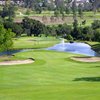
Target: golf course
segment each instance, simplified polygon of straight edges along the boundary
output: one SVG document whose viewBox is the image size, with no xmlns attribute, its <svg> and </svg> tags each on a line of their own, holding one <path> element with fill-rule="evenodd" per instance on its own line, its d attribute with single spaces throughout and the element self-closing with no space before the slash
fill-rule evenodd
<svg viewBox="0 0 100 100">
<path fill-rule="evenodd" d="M 100 100 L 100 0 L 0 0 L 0 100 Z"/>
<path fill-rule="evenodd" d="M 14 39 L 14 49 L 21 49 L 26 47 L 27 48 L 34 48 L 33 50 L 22 52 L 16 53 L 11 57 L 11 60 L 24 60 L 29 58 L 33 58 L 34 62 L 29 64 L 11 65 L 0 65 L 0 100 L 62 100 L 99 100 L 100 96 L 100 71 L 99 73 L 100 66 L 100 62 L 86 62 L 76 61 L 70 58 L 78 56 L 76 57 L 84 56 L 82 55 L 65 52 L 52 51 L 43 49 L 38 49 L 40 48 L 44 48 L 52 46 L 55 44 L 60 42 L 60 40 L 52 38 L 40 38 L 34 37 L 33 40 L 31 36 L 31 38 L 26 37 L 28 38 L 24 38 Z M 3 57 L 2 55 L 0 58 L 0 62 L 2 61 Z M 27 41 L 28 45 L 25 45 Z M 10 59 L 10 58 L 5 58 L 7 59 L 5 60 Z"/>
</svg>

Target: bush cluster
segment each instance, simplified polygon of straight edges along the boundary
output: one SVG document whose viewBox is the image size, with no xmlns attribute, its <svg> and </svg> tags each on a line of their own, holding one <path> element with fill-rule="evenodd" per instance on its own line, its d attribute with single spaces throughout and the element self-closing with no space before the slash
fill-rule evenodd
<svg viewBox="0 0 100 100">
<path fill-rule="evenodd" d="M 76 20 L 73 24 L 73 27 L 72 25 L 62 24 L 55 26 L 47 26 L 39 21 L 31 19 L 30 19 L 26 17 L 26 18 L 23 19 L 21 23 L 17 23 L 6 21 L 3 22 L 5 28 L 7 29 L 11 28 L 9 29 L 12 29 L 13 32 L 16 33 L 16 36 L 21 36 L 22 34 L 26 34 L 28 36 L 33 36 L 31 35 L 38 36 L 45 35 L 46 37 L 49 36 L 53 36 L 66 38 L 68 40 L 80 40 L 95 41 L 99 41 L 100 43 L 100 20 L 95 20 L 92 24 L 91 26 L 79 26 L 77 21 Z"/>
</svg>

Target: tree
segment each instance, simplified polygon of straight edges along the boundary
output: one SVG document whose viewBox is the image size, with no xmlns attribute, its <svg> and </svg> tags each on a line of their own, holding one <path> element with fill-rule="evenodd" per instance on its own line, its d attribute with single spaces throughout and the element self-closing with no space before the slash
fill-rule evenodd
<svg viewBox="0 0 100 100">
<path fill-rule="evenodd" d="M 65 0 L 65 3 L 71 3 L 73 1 L 71 0 Z"/>
<path fill-rule="evenodd" d="M 74 0 L 72 3 L 72 7 L 73 17 L 74 21 L 77 20 L 77 9 L 76 0 Z"/>
<path fill-rule="evenodd" d="M 73 28 L 76 29 L 78 28 L 78 21 L 76 20 L 74 20 L 73 24 Z"/>
<path fill-rule="evenodd" d="M 66 37 L 67 40 L 73 41 L 73 38 L 69 33 Z"/>
<path fill-rule="evenodd" d="M 8 21 L 5 21 L 4 23 L 4 27 L 7 29 L 11 29 L 13 33 L 14 32 L 16 35 L 16 36 L 20 36 L 23 32 L 23 29 L 21 24 L 20 23 L 16 23 Z"/>
<path fill-rule="evenodd" d="M 60 12 L 60 14 L 64 14 L 65 9 L 65 5 L 64 0 L 55 0 L 56 10 L 59 10 Z"/>
<path fill-rule="evenodd" d="M 26 13 L 25 13 L 27 16 L 30 15 L 30 9 L 27 8 Z"/>
<path fill-rule="evenodd" d="M 54 16 L 57 17 L 61 16 L 60 15 L 60 11 L 59 10 L 55 10 L 54 12 Z"/>
<path fill-rule="evenodd" d="M 92 28 L 95 29 L 100 28 L 100 20 L 94 20 L 94 22 L 92 24 Z"/>
<path fill-rule="evenodd" d="M 83 7 L 84 11 L 91 11 L 92 9 L 92 4 L 89 2 L 84 2 L 83 6 L 84 5 Z"/>
<path fill-rule="evenodd" d="M 7 55 L 10 48 L 11 50 L 13 43 L 12 38 L 14 35 L 14 34 L 10 29 L 6 30 L 3 26 L 4 25 L 0 25 L 0 51 L 7 51 Z"/>
<path fill-rule="evenodd" d="M 48 35 L 55 36 L 57 37 L 56 30 L 56 26 L 53 25 L 51 28 L 51 26 L 47 26 L 47 30 L 48 32 L 47 31 Z"/>
<path fill-rule="evenodd" d="M 94 34 L 93 33 L 93 29 L 90 27 L 88 26 L 83 28 L 84 40 L 88 40 L 89 41 L 93 40 Z"/>
<path fill-rule="evenodd" d="M 83 16 L 83 8 L 82 4 L 79 4 L 78 7 L 78 13 L 81 19 Z"/>
<path fill-rule="evenodd" d="M 64 0 L 55 0 L 55 4 L 57 9 L 60 10 L 60 9 L 64 9 L 65 5 L 64 4 Z"/>
<path fill-rule="evenodd" d="M 75 19 L 73 23 L 73 27 L 72 36 L 76 39 L 77 39 L 78 33 L 78 21 L 76 20 Z"/>
<path fill-rule="evenodd" d="M 60 25 L 62 24 L 58 25 L 57 29 L 56 30 L 57 35 L 62 37 L 65 38 L 66 38 L 67 35 L 71 34 L 72 29 L 71 26 L 70 26 L 66 24 Z"/>
<path fill-rule="evenodd" d="M 100 42 L 100 29 L 96 29 L 94 32 L 94 40 Z"/>
<path fill-rule="evenodd" d="M 70 7 L 66 6 L 65 10 L 66 14 L 70 14 Z"/>
<path fill-rule="evenodd" d="M 23 19 L 22 23 L 23 27 L 26 32 L 28 36 L 32 36 L 33 33 L 34 35 L 35 36 L 39 36 L 39 35 L 44 33 L 46 29 L 47 29 L 45 25 L 39 21 L 31 19 L 30 19 L 26 17 L 26 18 Z"/>
<path fill-rule="evenodd" d="M 35 5 L 34 3 L 34 10 L 39 14 L 43 13 L 42 12 L 42 6 L 41 8 L 40 4 L 36 3 Z"/>
<path fill-rule="evenodd" d="M 92 3 L 94 14 L 96 14 L 97 9 L 100 4 L 100 1 L 98 0 L 89 0 L 90 3 Z"/>
<path fill-rule="evenodd" d="M 12 5 L 6 5 L 2 8 L 4 9 L 0 12 L 1 17 L 4 18 L 8 17 L 8 20 L 11 21 L 12 21 L 15 15 L 15 7 Z"/>
<path fill-rule="evenodd" d="M 24 5 L 27 9 L 28 8 L 32 7 L 32 5 L 34 1 L 35 0 L 22 0 L 24 1 Z"/>
<path fill-rule="evenodd" d="M 52 2 L 47 4 L 49 5 L 47 7 L 49 11 L 54 11 L 55 7 L 54 3 Z"/>
</svg>

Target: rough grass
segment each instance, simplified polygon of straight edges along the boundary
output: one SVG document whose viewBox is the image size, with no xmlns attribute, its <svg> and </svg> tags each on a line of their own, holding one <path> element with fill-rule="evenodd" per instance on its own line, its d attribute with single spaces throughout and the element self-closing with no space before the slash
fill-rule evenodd
<svg viewBox="0 0 100 100">
<path fill-rule="evenodd" d="M 65 23 L 70 24 L 74 23 L 73 22 L 73 14 L 72 13 L 68 15 L 69 14 L 65 14 L 65 19 L 63 22 L 61 15 L 60 16 L 59 15 L 60 19 L 54 22 L 50 22 L 50 16 L 54 16 L 54 12 L 52 11 L 44 11 L 40 14 L 36 14 L 36 12 L 32 11 L 31 10 L 29 15 L 22 15 L 24 16 L 20 15 L 17 14 L 14 21 L 17 22 L 21 22 L 24 17 L 26 16 L 30 18 L 38 20 L 42 22 L 43 22 L 42 19 L 43 16 L 46 16 L 47 17 L 47 21 L 43 24 L 49 25 L 53 25 Z M 92 24 L 91 23 L 94 21 L 92 20 L 98 20 L 96 19 L 100 20 L 100 13 L 98 12 L 94 15 L 95 14 L 91 11 L 89 12 L 83 12 L 83 18 L 81 19 L 78 14 L 77 17 L 78 15 L 78 20 L 80 24 L 81 24 L 83 20 L 86 20 L 86 25 L 84 26 L 88 26 Z M 17 11 L 19 12 L 23 12 L 21 13 L 25 14 L 26 9 L 22 8 L 21 10 L 21 8 Z"/>
<path fill-rule="evenodd" d="M 100 42 L 86 42 L 89 43 L 96 52 L 100 53 Z"/>
<path fill-rule="evenodd" d="M 97 44 L 96 44 L 92 46 L 94 50 L 95 50 L 100 53 L 100 43 L 99 43 Z"/>
</svg>

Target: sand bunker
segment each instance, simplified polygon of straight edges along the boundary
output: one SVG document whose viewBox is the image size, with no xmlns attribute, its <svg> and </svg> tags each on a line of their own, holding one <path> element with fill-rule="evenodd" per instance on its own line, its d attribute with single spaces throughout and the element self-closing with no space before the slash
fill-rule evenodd
<svg viewBox="0 0 100 100">
<path fill-rule="evenodd" d="M 0 65 L 16 65 L 25 64 L 29 64 L 34 62 L 34 60 L 30 59 L 26 59 L 28 60 L 22 60 L 10 61 L 6 61 L 0 62 Z"/>
<path fill-rule="evenodd" d="M 72 57 L 71 59 L 78 61 L 85 62 L 100 62 L 100 57 Z"/>
</svg>

